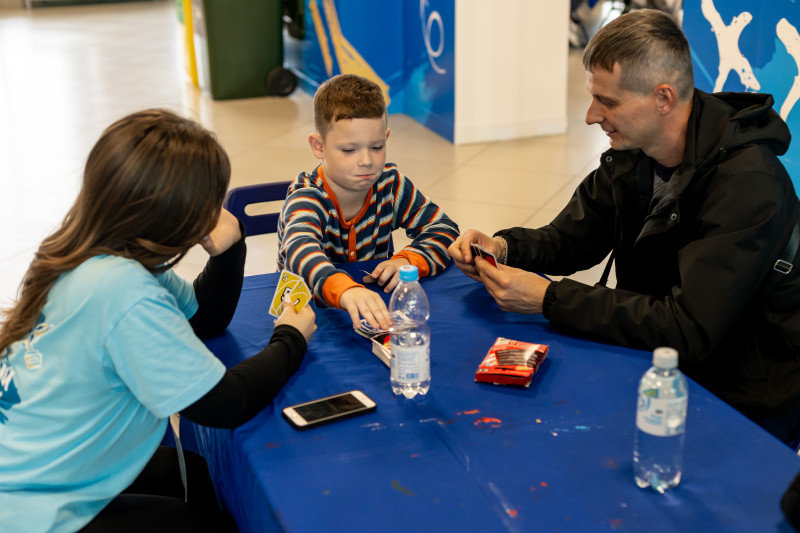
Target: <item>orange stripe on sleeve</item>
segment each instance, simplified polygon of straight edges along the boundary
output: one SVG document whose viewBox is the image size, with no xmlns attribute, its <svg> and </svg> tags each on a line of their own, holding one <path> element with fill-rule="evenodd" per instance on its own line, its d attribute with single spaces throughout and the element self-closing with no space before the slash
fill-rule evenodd
<svg viewBox="0 0 800 533">
<path fill-rule="evenodd" d="M 403 250 L 392 255 L 392 259 L 397 258 L 402 258 L 408 260 L 413 265 L 417 266 L 419 277 L 424 277 L 428 275 L 430 270 L 427 262 L 421 254 L 408 250 Z"/>
<path fill-rule="evenodd" d="M 326 304 L 332 307 L 341 308 L 339 304 L 341 296 L 346 290 L 355 287 L 364 287 L 364 285 L 357 283 L 349 275 L 339 272 L 337 272 L 328 277 L 325 281 L 322 288 L 322 297 Z"/>
</svg>

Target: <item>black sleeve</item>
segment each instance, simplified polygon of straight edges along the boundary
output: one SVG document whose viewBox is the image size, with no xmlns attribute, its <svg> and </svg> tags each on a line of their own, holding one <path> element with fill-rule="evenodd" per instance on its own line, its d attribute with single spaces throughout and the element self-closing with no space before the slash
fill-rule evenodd
<svg viewBox="0 0 800 533">
<path fill-rule="evenodd" d="M 195 280 L 193 284 L 195 293 L 199 306 L 197 312 L 190 318 L 189 322 L 197 336 L 201 338 L 207 338 L 222 334 L 229 324 L 237 307 L 243 283 L 244 269 L 246 250 L 244 228 L 240 221 L 240 227 L 242 231 L 242 238 L 223 253 L 209 259 L 204 269 Z"/>
<path fill-rule="evenodd" d="M 567 276 L 579 271 L 589 269 L 603 260 L 611 250 L 614 243 L 616 223 L 616 205 L 610 177 L 600 168 L 589 174 L 578 186 L 567 204 L 556 216 L 551 223 L 536 229 L 518 227 L 501 230 L 493 234 L 504 238 L 508 244 L 507 265 L 533 272 L 563 276 Z"/>
<path fill-rule="evenodd" d="M 800 473 L 793 480 L 783 495 L 780 504 L 784 515 L 786 519 L 795 529 L 800 530 Z"/>
<path fill-rule="evenodd" d="M 217 385 L 193 404 L 182 411 L 184 416 L 196 423 L 210 427 L 235 428 L 247 421 L 265 407 L 275 396 L 299 367 L 307 347 L 305 339 L 297 329 L 288 325 L 281 325 L 276 328 L 266 348 L 254 356 L 241 362 L 227 371 Z"/>
</svg>

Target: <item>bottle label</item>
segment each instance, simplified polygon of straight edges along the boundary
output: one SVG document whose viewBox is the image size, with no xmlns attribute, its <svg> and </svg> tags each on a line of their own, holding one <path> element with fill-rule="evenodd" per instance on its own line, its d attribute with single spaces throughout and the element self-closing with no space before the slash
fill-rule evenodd
<svg viewBox="0 0 800 533">
<path fill-rule="evenodd" d="M 641 391 L 639 396 L 636 422 L 638 429 L 655 436 L 673 436 L 682 434 L 685 430 L 685 423 L 688 404 L 688 397 L 663 399 L 657 397 L 657 391 L 652 389 Z"/>
<path fill-rule="evenodd" d="M 429 347 L 425 345 L 411 346 L 400 346 L 396 344 L 391 344 L 391 351 L 392 355 L 391 362 L 391 367 L 393 378 L 400 383 L 413 383 L 426 381 L 430 376 Z"/>
</svg>

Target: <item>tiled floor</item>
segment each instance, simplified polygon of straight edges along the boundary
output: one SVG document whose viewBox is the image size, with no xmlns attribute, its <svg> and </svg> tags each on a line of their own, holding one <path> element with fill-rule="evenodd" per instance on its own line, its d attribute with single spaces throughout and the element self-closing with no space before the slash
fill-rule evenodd
<svg viewBox="0 0 800 533">
<path fill-rule="evenodd" d="M 310 96 L 298 90 L 288 98 L 263 98 L 216 102 L 190 84 L 184 74 L 181 35 L 173 0 L 153 2 L 36 9 L 0 9 L 0 281 L 0 307 L 9 303 L 39 242 L 62 220 L 79 186 L 82 162 L 104 127 L 125 114 L 147 107 L 168 107 L 196 119 L 217 133 L 233 162 L 232 186 L 289 179 L 316 164 L 305 140 L 313 128 Z M 389 160 L 395 162 L 428 195 L 432 197 L 463 229 L 476 228 L 491 233 L 501 228 L 519 225 L 534 226 L 547 223 L 565 203 L 579 180 L 593 167 L 608 141 L 597 126 L 587 127 L 582 120 L 589 101 L 579 52 L 570 52 L 567 134 L 511 141 L 455 146 L 401 114 L 390 116 Z M 276 241 L 272 236 L 250 238 L 247 270 L 249 274 L 275 271 Z M 193 277 L 205 260 L 202 252 L 192 253 L 177 267 L 182 274 Z M 573 276 L 593 284 L 599 277 L 599 268 Z M 402 245 L 404 237 L 396 235 L 396 243 Z"/>
</svg>

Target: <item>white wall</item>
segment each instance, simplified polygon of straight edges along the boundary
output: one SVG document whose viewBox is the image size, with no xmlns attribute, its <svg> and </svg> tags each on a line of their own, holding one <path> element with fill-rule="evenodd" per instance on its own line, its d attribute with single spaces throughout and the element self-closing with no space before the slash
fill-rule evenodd
<svg viewBox="0 0 800 533">
<path fill-rule="evenodd" d="M 568 35 L 569 0 L 496 0 L 492 2 L 465 0 L 456 0 L 455 56 L 455 129 L 454 142 L 458 144 L 562 133 L 566 131 Z"/>
</svg>

